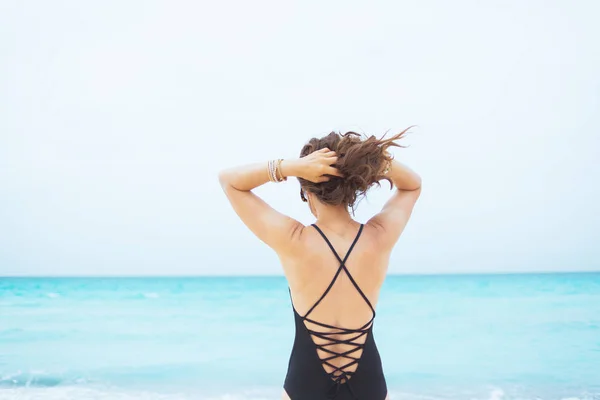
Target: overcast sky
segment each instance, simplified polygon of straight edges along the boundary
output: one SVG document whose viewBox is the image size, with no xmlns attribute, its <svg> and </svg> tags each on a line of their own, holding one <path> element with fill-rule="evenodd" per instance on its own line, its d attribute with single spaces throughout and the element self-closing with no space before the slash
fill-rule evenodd
<svg viewBox="0 0 600 400">
<path fill-rule="evenodd" d="M 591 1 L 343 1 L 0 1 L 0 275 L 281 274 L 276 256 L 247 230 L 231 210 L 217 182 L 217 170 L 236 164 L 297 156 L 305 140 L 336 130 L 353 130 L 376 135 L 418 125 L 395 156 L 423 175 L 423 192 L 412 219 L 393 254 L 390 271 L 396 273 L 483 272 L 600 270 L 600 47 L 599 2 Z M 299 200 L 297 180 L 264 186 L 257 192 L 278 209 L 306 223 L 313 222 L 307 206 Z M 356 217 L 363 222 L 379 209 L 390 193 L 386 185 L 360 204 Z"/>
</svg>

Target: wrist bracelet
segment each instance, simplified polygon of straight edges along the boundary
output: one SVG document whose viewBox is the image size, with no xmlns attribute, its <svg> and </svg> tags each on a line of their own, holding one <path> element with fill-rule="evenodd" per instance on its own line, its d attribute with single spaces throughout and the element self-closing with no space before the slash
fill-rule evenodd
<svg viewBox="0 0 600 400">
<path fill-rule="evenodd" d="M 269 177 L 270 182 L 279 182 L 286 181 L 287 177 L 283 176 L 280 165 L 283 160 L 284 159 L 279 159 L 275 160 L 269 160 L 267 164 L 267 168 Z"/>
<path fill-rule="evenodd" d="M 388 161 L 384 170 L 383 169 L 383 174 L 385 175 L 390 171 L 392 162 L 390 161 L 392 160 Z"/>
<path fill-rule="evenodd" d="M 279 172 L 279 175 L 278 182 L 287 181 L 287 176 L 284 176 L 281 170 L 281 164 L 283 160 L 284 159 L 278 159 L 277 161 L 276 168 L 276 172 Z"/>
</svg>

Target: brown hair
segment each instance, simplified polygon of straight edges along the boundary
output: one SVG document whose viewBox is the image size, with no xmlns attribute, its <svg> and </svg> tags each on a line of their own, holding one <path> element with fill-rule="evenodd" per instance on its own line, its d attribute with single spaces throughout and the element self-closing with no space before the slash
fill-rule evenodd
<svg viewBox="0 0 600 400">
<path fill-rule="evenodd" d="M 301 186 L 301 199 L 306 202 L 303 191 L 314 193 L 321 202 L 331 205 L 345 205 L 354 211 L 357 200 L 365 196 L 369 188 L 376 184 L 380 186 L 380 180 L 387 180 L 392 188 L 392 181 L 383 173 L 387 163 L 391 161 L 393 157 L 386 151 L 390 146 L 406 147 L 394 142 L 404 137 L 410 127 L 390 138 L 384 139 L 385 135 L 379 140 L 374 136 L 362 138 L 360 134 L 350 131 L 343 134 L 332 132 L 321 138 L 311 138 L 301 151 L 300 158 L 323 148 L 329 148 L 337 153 L 338 159 L 334 165 L 345 177 L 330 176 L 330 181 L 318 183 L 311 182 L 302 178 L 298 178 Z"/>
</svg>

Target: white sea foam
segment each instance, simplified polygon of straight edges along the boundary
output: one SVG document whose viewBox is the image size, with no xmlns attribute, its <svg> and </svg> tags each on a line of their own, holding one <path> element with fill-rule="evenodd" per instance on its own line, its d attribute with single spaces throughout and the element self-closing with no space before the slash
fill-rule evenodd
<svg viewBox="0 0 600 400">
<path fill-rule="evenodd" d="M 238 393 L 227 393 L 216 395 L 200 395 L 196 393 L 161 393 L 137 390 L 128 390 L 113 388 L 99 388 L 76 386 L 62 386 L 41 388 L 27 387 L 0 389 L 0 400 L 7 400 L 281 400 L 280 389 L 274 390 L 256 390 L 242 391 Z M 389 399 L 393 400 L 501 400 L 506 395 L 502 389 L 494 389 L 485 398 L 464 398 L 449 396 L 438 397 L 408 393 L 391 392 Z M 562 400 L 585 400 L 598 399 L 594 396 L 564 397 Z M 547 400 L 537 397 L 530 398 L 524 397 L 519 400 Z"/>
<path fill-rule="evenodd" d="M 0 375 L 0 381 L 9 381 L 15 380 L 13 379 L 21 374 L 21 370 L 17 370 L 17 371 L 13 373 L 3 374 L 5 375 Z"/>
<path fill-rule="evenodd" d="M 192 398 L 175 394 L 161 394 L 149 392 L 133 392 L 113 390 L 103 390 L 79 387 L 72 387 L 33 388 L 18 388 L 0 389 L 0 399 L 5 400 L 190 400 Z"/>
<path fill-rule="evenodd" d="M 43 388 L 36 388 L 24 387 L 18 388 L 0 389 L 0 399 L 5 400 L 280 400 L 280 397 L 246 394 L 224 394 L 216 396 L 198 396 L 197 394 L 173 393 L 160 393 L 145 391 L 129 391 L 117 389 L 99 389 L 74 386 Z"/>
</svg>

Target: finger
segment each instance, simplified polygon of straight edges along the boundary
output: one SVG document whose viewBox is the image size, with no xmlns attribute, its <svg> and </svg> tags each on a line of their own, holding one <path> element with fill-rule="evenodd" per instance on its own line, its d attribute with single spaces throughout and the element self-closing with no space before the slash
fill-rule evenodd
<svg viewBox="0 0 600 400">
<path fill-rule="evenodd" d="M 318 178 L 317 182 L 321 183 L 322 182 L 326 182 L 330 180 L 331 178 L 329 176 L 323 175 Z"/>
<path fill-rule="evenodd" d="M 337 163 L 338 157 L 336 156 L 331 156 L 326 158 L 325 157 L 325 161 L 330 165 L 335 163 L 336 161 Z"/>
<path fill-rule="evenodd" d="M 335 151 L 329 151 L 325 153 L 322 155 L 325 157 L 337 157 L 337 155 Z"/>
<path fill-rule="evenodd" d="M 333 167 L 328 167 L 325 172 L 326 174 L 335 176 L 342 177 L 344 176 L 337 168 Z"/>
<path fill-rule="evenodd" d="M 323 148 L 319 150 L 317 151 L 321 153 L 326 153 L 330 151 L 330 149 L 326 147 L 324 148 Z"/>
</svg>

